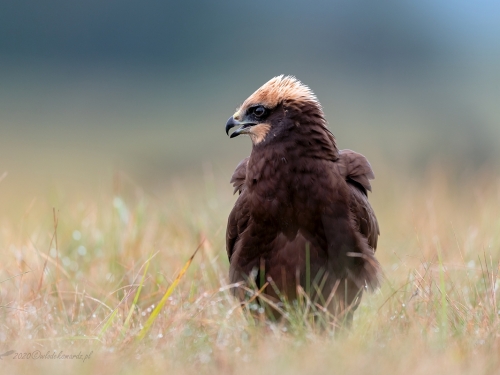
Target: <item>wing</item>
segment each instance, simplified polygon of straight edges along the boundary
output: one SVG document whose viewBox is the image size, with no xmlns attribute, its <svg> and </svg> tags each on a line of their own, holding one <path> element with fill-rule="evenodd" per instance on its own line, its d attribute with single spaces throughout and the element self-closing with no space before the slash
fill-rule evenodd
<svg viewBox="0 0 500 375">
<path fill-rule="evenodd" d="M 380 266 L 374 254 L 378 236 L 378 224 L 372 209 L 367 200 L 367 191 L 371 189 L 369 180 L 374 178 L 373 172 L 365 157 L 350 150 L 343 150 L 338 153 L 340 158 L 334 163 L 337 169 L 338 177 L 345 179 L 348 185 L 343 188 L 339 185 L 333 189 L 338 195 L 334 206 L 326 208 L 322 217 L 325 234 L 328 245 L 329 258 L 333 261 L 331 266 L 334 273 L 341 275 L 345 271 L 349 279 L 353 281 L 360 289 L 366 285 L 372 290 L 379 286 L 379 272 Z"/>
<path fill-rule="evenodd" d="M 247 228 L 250 216 L 247 201 L 247 195 L 245 192 L 245 181 L 247 164 L 249 158 L 246 158 L 239 163 L 230 181 L 235 189 L 234 194 L 238 190 L 240 194 L 229 216 L 226 233 L 226 248 L 229 260 L 231 259 L 236 241 L 243 231 Z"/>
<path fill-rule="evenodd" d="M 231 260 L 236 242 L 245 229 L 247 228 L 250 216 L 249 213 L 245 191 L 238 197 L 238 198 L 229 216 L 228 221 L 226 233 L 226 247 L 227 253 L 229 260 Z"/>
<path fill-rule="evenodd" d="M 230 181 L 233 185 L 234 189 L 233 195 L 234 194 L 238 191 L 240 195 L 242 191 L 245 187 L 246 171 L 249 158 L 248 156 L 247 158 L 243 159 L 238 165 L 235 170 Z"/>
<path fill-rule="evenodd" d="M 378 237 L 380 233 L 377 220 L 373 210 L 366 196 L 357 185 L 349 183 L 349 185 L 351 192 L 351 197 L 350 208 L 355 222 L 359 231 L 367 240 L 370 247 L 375 251 L 377 247 Z"/>
<path fill-rule="evenodd" d="M 375 251 L 377 246 L 378 237 L 380 233 L 378 223 L 376 217 L 367 197 L 367 191 L 371 191 L 371 186 L 369 181 L 375 177 L 371 167 L 367 159 L 362 155 L 351 150 L 340 150 L 340 158 L 338 162 L 340 172 L 344 177 L 348 183 L 351 192 L 350 209 L 354 220 L 359 231 L 367 240 L 370 247 Z"/>
</svg>

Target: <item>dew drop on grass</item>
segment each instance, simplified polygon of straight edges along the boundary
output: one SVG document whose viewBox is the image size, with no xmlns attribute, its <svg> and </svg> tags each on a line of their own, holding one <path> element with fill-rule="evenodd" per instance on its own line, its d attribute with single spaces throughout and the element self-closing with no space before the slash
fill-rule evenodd
<svg viewBox="0 0 500 375">
<path fill-rule="evenodd" d="M 119 197 L 115 197 L 113 200 L 113 205 L 117 211 L 120 218 L 123 224 L 128 224 L 129 220 L 129 212 L 123 200 Z"/>
<path fill-rule="evenodd" d="M 73 232 L 72 236 L 75 241 L 79 241 L 81 238 L 81 232 L 77 230 L 73 231 Z"/>
<path fill-rule="evenodd" d="M 208 363 L 210 360 L 210 355 L 206 353 L 200 353 L 199 355 L 199 359 L 201 363 Z"/>
<path fill-rule="evenodd" d="M 77 251 L 80 256 L 85 256 L 87 252 L 87 248 L 86 250 L 85 246 L 82 245 L 78 247 Z"/>
</svg>

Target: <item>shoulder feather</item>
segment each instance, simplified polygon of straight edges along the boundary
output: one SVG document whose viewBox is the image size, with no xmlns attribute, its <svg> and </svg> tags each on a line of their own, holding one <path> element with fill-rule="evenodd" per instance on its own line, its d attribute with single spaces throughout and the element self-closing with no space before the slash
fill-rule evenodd
<svg viewBox="0 0 500 375">
<path fill-rule="evenodd" d="M 338 151 L 340 156 L 338 163 L 340 173 L 348 180 L 353 180 L 359 184 L 367 191 L 371 191 L 371 185 L 369 180 L 371 180 L 375 178 L 372 168 L 366 157 L 358 153 L 348 149 Z"/>
</svg>

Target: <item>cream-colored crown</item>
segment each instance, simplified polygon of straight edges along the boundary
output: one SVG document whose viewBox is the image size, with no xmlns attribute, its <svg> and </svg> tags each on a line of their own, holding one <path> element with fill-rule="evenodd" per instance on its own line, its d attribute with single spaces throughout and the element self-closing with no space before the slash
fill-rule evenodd
<svg viewBox="0 0 500 375">
<path fill-rule="evenodd" d="M 281 75 L 271 79 L 257 90 L 249 97 L 244 102 L 240 108 L 244 110 L 249 107 L 255 105 L 262 105 L 271 109 L 275 107 L 280 103 L 286 100 L 289 101 L 306 101 L 314 104 L 321 108 L 320 104 L 316 96 L 308 86 L 303 84 L 299 80 L 292 76 L 287 76 Z"/>
</svg>

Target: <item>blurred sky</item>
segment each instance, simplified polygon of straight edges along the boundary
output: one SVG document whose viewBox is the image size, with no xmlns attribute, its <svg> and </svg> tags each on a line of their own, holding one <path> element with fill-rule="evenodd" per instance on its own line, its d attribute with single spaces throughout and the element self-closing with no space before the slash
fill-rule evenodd
<svg viewBox="0 0 500 375">
<path fill-rule="evenodd" d="M 126 1 L 4 0 L 0 8 L 0 175 L 7 170 L 9 175 L 0 183 L 0 190 L 22 186 L 32 192 L 41 187 L 71 181 L 82 186 L 110 180 L 114 170 L 122 169 L 142 185 L 161 184 L 177 174 L 199 170 L 207 161 L 220 170 L 233 166 L 250 151 L 250 140 L 240 138 L 229 140 L 223 126 L 238 104 L 267 80 L 280 73 L 295 75 L 315 91 L 323 105 L 332 130 L 341 148 L 351 148 L 368 155 L 377 172 L 377 164 L 420 170 L 437 161 L 476 168 L 496 164 L 500 156 L 500 2 L 494 1 L 328 1 Z"/>
</svg>

